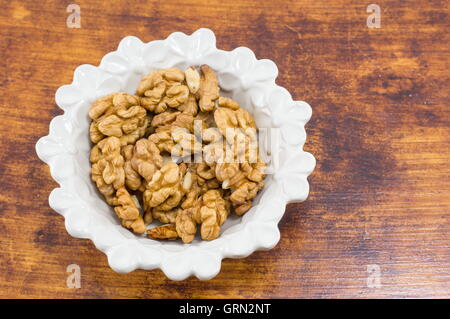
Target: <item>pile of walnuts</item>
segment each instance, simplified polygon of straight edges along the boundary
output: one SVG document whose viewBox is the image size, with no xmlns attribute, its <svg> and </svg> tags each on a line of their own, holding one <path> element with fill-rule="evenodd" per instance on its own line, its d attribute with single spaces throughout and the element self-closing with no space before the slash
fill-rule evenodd
<svg viewBox="0 0 450 319">
<path fill-rule="evenodd" d="M 89 115 L 92 120 L 90 127 L 90 138 L 93 143 L 90 158 L 92 164 L 91 177 L 109 205 L 113 207 L 123 226 L 138 234 L 146 233 L 152 239 L 180 239 L 189 244 L 194 238 L 199 227 L 202 240 L 212 240 L 219 236 L 221 226 L 232 212 L 242 215 L 251 208 L 253 199 L 263 186 L 265 164 L 259 156 L 255 123 L 251 115 L 230 98 L 219 96 L 220 90 L 215 72 L 208 66 L 203 64 L 199 69 L 191 67 L 184 71 L 177 68 L 156 70 L 142 78 L 134 95 L 123 92 L 114 93 L 101 98 L 92 104 Z M 164 225 L 147 230 L 147 225 L 156 219 Z"/>
</svg>

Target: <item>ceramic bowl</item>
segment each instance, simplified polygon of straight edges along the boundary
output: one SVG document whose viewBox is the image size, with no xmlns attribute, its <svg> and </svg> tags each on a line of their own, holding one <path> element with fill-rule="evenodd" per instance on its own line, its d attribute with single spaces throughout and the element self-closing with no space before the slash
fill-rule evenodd
<svg viewBox="0 0 450 319">
<path fill-rule="evenodd" d="M 257 250 L 273 248 L 281 238 L 277 224 L 283 215 L 287 204 L 306 200 L 309 191 L 308 176 L 315 168 L 315 158 L 302 150 L 307 136 L 304 127 L 311 116 L 311 108 L 306 102 L 293 100 L 289 92 L 275 83 L 279 70 L 271 60 L 258 60 L 250 49 L 241 46 L 229 52 L 217 49 L 215 35 L 210 29 L 199 29 L 190 36 L 176 31 L 166 39 L 145 43 L 133 36 L 124 37 L 116 50 L 104 56 L 99 66 L 81 65 L 74 70 L 73 83 L 59 87 L 55 96 L 57 104 L 65 113 L 52 119 L 48 135 L 41 138 L 36 145 L 37 155 L 49 166 L 51 175 L 60 186 L 52 191 L 49 197 L 49 205 L 65 218 L 65 226 L 71 237 L 88 238 L 107 256 L 110 267 L 117 272 L 125 273 L 138 269 L 161 269 L 169 279 L 182 280 L 193 274 L 200 279 L 210 279 L 220 272 L 222 258 L 243 258 Z M 267 175 L 265 186 L 254 201 L 254 206 L 242 217 L 230 217 L 223 226 L 220 237 L 212 241 L 195 240 L 191 243 L 155 241 L 142 236 L 137 236 L 121 226 L 111 207 L 107 205 L 90 179 L 89 153 L 90 149 L 88 111 L 91 103 L 98 98 L 112 92 L 123 91 L 134 93 L 140 78 L 152 70 L 175 66 L 184 69 L 190 65 L 209 64 L 217 73 L 221 88 L 226 96 L 232 97 L 253 115 L 259 128 L 270 128 L 277 132 L 275 159 L 271 159 L 274 170 Z"/>
</svg>

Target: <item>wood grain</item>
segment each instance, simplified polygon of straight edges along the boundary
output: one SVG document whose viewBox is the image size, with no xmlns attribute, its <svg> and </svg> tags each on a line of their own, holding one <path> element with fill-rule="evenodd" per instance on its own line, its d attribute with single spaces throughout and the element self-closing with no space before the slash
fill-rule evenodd
<svg viewBox="0 0 450 319">
<path fill-rule="evenodd" d="M 74 1 L 1 1 L 0 20 L 0 250 L 0 298 L 47 298 L 185 298 L 253 298 L 266 297 L 313 298 L 450 297 L 450 132 L 449 19 L 448 0 L 399 1 L 377 1 L 382 10 L 381 29 L 369 29 L 366 25 L 368 0 L 315 0 L 275 1 L 271 0 L 209 1 L 118 1 L 113 5 L 104 1 L 76 1 L 81 7 L 81 29 L 66 28 L 66 6 Z M 84 63 L 97 65 L 104 54 L 115 49 L 120 39 L 127 35 L 135 35 L 146 41 L 165 38 L 173 31 L 191 33 L 201 27 L 209 27 L 216 33 L 218 47 L 228 50 L 238 46 L 248 46 L 261 58 L 272 59 L 279 67 L 278 83 L 288 89 L 296 99 L 308 101 L 313 106 L 313 117 L 307 127 L 308 141 L 305 148 L 316 156 L 318 164 L 311 178 L 311 192 L 307 202 L 288 206 L 280 224 L 281 240 L 274 250 L 255 253 L 244 259 L 223 261 L 220 275 L 206 283 L 193 278 L 175 283 L 165 278 L 161 271 L 138 271 L 125 275 L 116 274 L 108 267 L 105 256 L 89 241 L 70 237 L 65 230 L 63 218 L 48 207 L 48 194 L 56 186 L 47 168 L 36 156 L 34 146 L 38 138 L 47 134 L 50 118 L 62 113 L 54 103 L 54 92 L 60 86 L 71 82 L 74 68 Z M 68 289 L 66 267 L 74 263 L 80 265 L 82 274 L 81 289 Z M 381 267 L 381 288 L 367 287 L 368 264 Z"/>
</svg>

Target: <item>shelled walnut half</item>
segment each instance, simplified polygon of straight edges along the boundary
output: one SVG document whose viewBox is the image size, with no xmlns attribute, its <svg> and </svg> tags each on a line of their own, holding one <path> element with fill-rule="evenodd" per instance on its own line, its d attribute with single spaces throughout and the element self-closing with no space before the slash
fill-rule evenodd
<svg viewBox="0 0 450 319">
<path fill-rule="evenodd" d="M 146 110 L 140 105 L 140 101 L 138 97 L 124 92 L 119 92 L 108 95 L 95 101 L 91 107 L 89 115 L 92 120 L 90 128 L 90 138 L 93 143 L 99 143 L 104 137 L 113 136 L 119 138 L 122 145 L 132 144 L 139 138 L 145 134 L 148 124 L 148 116 Z"/>
</svg>

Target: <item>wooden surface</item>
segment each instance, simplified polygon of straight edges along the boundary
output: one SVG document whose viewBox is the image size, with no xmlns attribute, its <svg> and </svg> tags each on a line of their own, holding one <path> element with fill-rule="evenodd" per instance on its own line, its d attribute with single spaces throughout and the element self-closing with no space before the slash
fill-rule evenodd
<svg viewBox="0 0 450 319">
<path fill-rule="evenodd" d="M 224 298 L 287 297 L 291 298 L 450 297 L 450 86 L 449 19 L 448 0 L 376 1 L 382 12 L 381 29 L 368 29 L 366 8 L 372 1 L 351 0 L 237 1 L 125 1 L 112 5 L 106 1 L 1 1 L 0 20 L 0 167 L 0 297 L 51 298 L 155 298 L 213 297 Z M 89 241 L 70 237 L 65 230 L 63 218 L 48 207 L 48 195 L 57 184 L 50 178 L 48 167 L 37 158 L 34 147 L 38 138 L 47 134 L 51 118 L 62 113 L 54 103 L 55 89 L 71 82 L 74 68 L 84 63 L 97 65 L 104 54 L 115 49 L 121 38 L 132 34 L 146 41 L 165 38 L 173 31 L 191 33 L 201 27 L 210 27 L 216 34 L 218 47 L 228 50 L 247 45 L 260 58 L 271 58 L 279 67 L 278 83 L 288 89 L 296 99 L 308 101 L 313 106 L 313 117 L 307 127 L 308 141 L 305 148 L 317 157 L 317 168 L 310 178 L 311 190 L 308 200 L 301 204 L 289 205 L 280 223 L 281 239 L 276 248 L 266 252 L 257 252 L 244 259 L 223 261 L 221 273 L 211 281 L 203 282 L 193 278 L 180 282 L 171 282 L 159 271 L 138 271 L 125 275 L 116 274 L 107 265 L 106 257 Z M 66 6 L 73 2 L 81 5 L 81 29 L 66 28 Z M 66 288 L 66 266 L 77 263 L 81 268 L 81 289 Z M 369 269 L 380 269 L 380 286 L 368 284 Z"/>
</svg>

